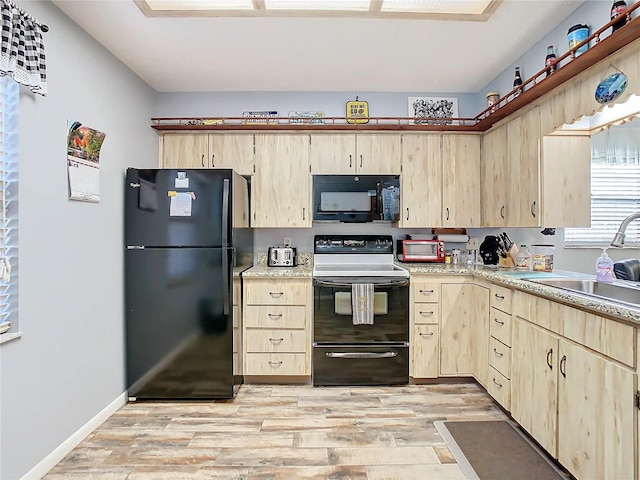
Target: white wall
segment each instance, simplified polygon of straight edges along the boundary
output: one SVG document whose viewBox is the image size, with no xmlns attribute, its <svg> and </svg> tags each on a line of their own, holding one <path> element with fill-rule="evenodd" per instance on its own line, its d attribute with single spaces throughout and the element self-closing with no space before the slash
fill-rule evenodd
<svg viewBox="0 0 640 480">
<path fill-rule="evenodd" d="M 19 339 L 0 345 L 1 384 L 0 455 L 0 479 L 11 480 L 22 477 L 94 416 L 120 397 L 125 390 L 123 320 L 123 197 L 124 171 L 127 166 L 150 167 L 157 165 L 157 135 L 149 126 L 155 103 L 155 92 L 49 2 L 18 2 L 29 13 L 51 28 L 45 35 L 48 72 L 48 95 L 45 99 L 23 90 L 20 98 L 19 213 L 19 326 L 24 335 Z M 97 204 L 69 201 L 66 165 L 66 131 L 68 118 L 107 133 L 100 157 L 101 202 Z"/>
</svg>

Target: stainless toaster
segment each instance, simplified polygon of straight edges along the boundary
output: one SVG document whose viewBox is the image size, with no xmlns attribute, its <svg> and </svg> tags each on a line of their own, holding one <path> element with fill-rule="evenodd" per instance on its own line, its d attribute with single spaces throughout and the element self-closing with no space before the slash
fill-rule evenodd
<svg viewBox="0 0 640 480">
<path fill-rule="evenodd" d="M 297 266 L 297 252 L 295 247 L 269 247 L 268 252 L 267 265 L 273 267 L 279 266 L 282 267 L 286 267 Z"/>
</svg>

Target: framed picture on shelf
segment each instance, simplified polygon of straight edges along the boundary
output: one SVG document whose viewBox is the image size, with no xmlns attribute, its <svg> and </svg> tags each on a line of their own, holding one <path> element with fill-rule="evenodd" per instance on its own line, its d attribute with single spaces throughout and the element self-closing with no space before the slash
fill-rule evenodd
<svg viewBox="0 0 640 480">
<path fill-rule="evenodd" d="M 450 119 L 454 118 L 458 118 L 458 99 L 455 97 L 438 97 L 422 96 L 420 97 L 408 97 L 408 116 L 414 118 L 414 124 L 437 125 L 458 125 L 459 121 Z"/>
<path fill-rule="evenodd" d="M 243 124 L 277 124 L 278 111 L 244 111 L 243 114 L 244 119 Z"/>
<path fill-rule="evenodd" d="M 289 123 L 294 124 L 324 124 L 324 112 L 318 111 L 289 111 Z"/>
</svg>

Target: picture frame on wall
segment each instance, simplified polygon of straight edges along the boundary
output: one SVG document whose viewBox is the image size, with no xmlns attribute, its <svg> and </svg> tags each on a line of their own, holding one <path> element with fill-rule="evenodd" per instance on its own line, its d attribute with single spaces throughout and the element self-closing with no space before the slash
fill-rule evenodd
<svg viewBox="0 0 640 480">
<path fill-rule="evenodd" d="M 416 97 L 408 97 L 408 116 L 414 119 L 413 123 L 427 125 L 458 125 L 460 121 L 451 119 L 459 118 L 458 107 L 458 99 L 455 97 L 445 97 L 420 96 Z"/>
</svg>

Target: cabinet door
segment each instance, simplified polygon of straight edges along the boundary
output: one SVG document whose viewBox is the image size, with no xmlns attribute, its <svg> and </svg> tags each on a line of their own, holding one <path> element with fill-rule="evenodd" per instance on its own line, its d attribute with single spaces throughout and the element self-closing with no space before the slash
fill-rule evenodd
<svg viewBox="0 0 640 480">
<path fill-rule="evenodd" d="M 415 378 L 437 378 L 438 374 L 438 347 L 439 343 L 438 332 L 438 324 L 431 324 L 429 325 L 415 325 L 413 328 L 413 338 L 410 343 L 411 351 L 410 375 Z"/>
<path fill-rule="evenodd" d="M 162 151 L 161 155 L 162 161 L 162 168 L 208 168 L 208 137 L 206 134 L 178 133 L 167 133 L 162 136 Z"/>
<path fill-rule="evenodd" d="M 356 139 L 356 172 L 360 174 L 385 174 L 400 175 L 401 171 L 401 135 L 397 134 L 357 134 Z"/>
<path fill-rule="evenodd" d="M 590 136 L 573 136 L 560 135 L 543 137 L 542 184 L 542 225 L 546 226 L 581 227 L 589 227 L 591 223 L 591 198 L 590 191 L 591 143 Z"/>
<path fill-rule="evenodd" d="M 473 135 L 442 134 L 443 187 L 443 220 L 442 225 L 448 227 L 477 227 L 481 226 L 480 191 L 480 136 Z"/>
<path fill-rule="evenodd" d="M 453 284 L 442 284 L 441 291 L 441 319 L 440 372 L 444 375 L 473 375 L 482 385 L 486 385 L 488 375 L 489 301 L 489 289 L 468 283 Z"/>
<path fill-rule="evenodd" d="M 400 228 L 437 226 L 442 224 L 442 175 L 441 134 L 414 134 L 402 136 L 402 159 Z"/>
<path fill-rule="evenodd" d="M 512 329 L 511 398 L 511 414 L 516 421 L 540 443 L 553 457 L 557 457 L 557 393 L 558 339 L 538 328 L 520 319 L 515 319 Z"/>
<path fill-rule="evenodd" d="M 584 349 L 560 340 L 558 395 L 558 459 L 576 478 L 585 479 L 634 479 L 634 415 L 635 373 L 591 353 Z"/>
<path fill-rule="evenodd" d="M 310 142 L 310 158 L 311 170 L 313 174 L 344 174 L 355 173 L 356 169 L 356 138 L 355 134 L 313 134 L 309 136 Z"/>
<path fill-rule="evenodd" d="M 508 125 L 509 165 L 508 197 L 510 209 L 508 209 L 507 222 L 510 227 L 530 227 L 541 226 L 539 192 L 540 146 L 541 137 L 540 114 L 540 108 L 536 108 L 513 120 Z"/>
<path fill-rule="evenodd" d="M 481 165 L 481 186 L 482 225 L 486 227 L 502 227 L 507 226 L 507 212 L 510 207 L 507 197 L 509 189 L 507 127 L 502 126 L 485 134 L 482 138 Z"/>
<path fill-rule="evenodd" d="M 256 134 L 255 139 L 255 174 L 252 184 L 253 188 L 252 203 L 254 215 L 253 227 L 311 227 L 312 222 L 310 208 L 311 204 L 309 162 L 309 144 L 308 135 L 270 134 Z"/>
<path fill-rule="evenodd" d="M 208 139 L 208 164 L 210 168 L 231 168 L 241 175 L 253 175 L 253 134 L 209 134 Z"/>
</svg>

